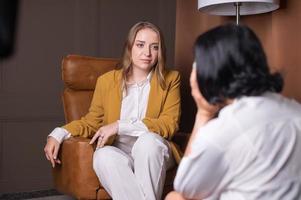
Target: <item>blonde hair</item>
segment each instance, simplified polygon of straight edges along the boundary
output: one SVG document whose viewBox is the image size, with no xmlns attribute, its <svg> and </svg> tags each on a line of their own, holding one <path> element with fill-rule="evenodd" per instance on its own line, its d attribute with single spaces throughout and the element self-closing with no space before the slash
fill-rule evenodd
<svg viewBox="0 0 301 200">
<path fill-rule="evenodd" d="M 127 78 L 130 74 L 132 67 L 132 58 L 131 51 L 135 41 L 136 36 L 139 31 L 143 29 L 150 29 L 157 33 L 159 39 L 158 58 L 157 62 L 152 69 L 162 89 L 166 89 L 166 84 L 164 76 L 165 65 L 166 61 L 166 50 L 164 42 L 163 36 L 159 28 L 153 24 L 149 22 L 139 22 L 132 26 L 132 27 L 129 32 L 124 47 L 122 59 L 120 60 L 119 67 L 123 68 L 122 79 L 123 83 L 125 83 L 127 79 Z M 125 84 L 124 85 L 126 88 Z"/>
</svg>

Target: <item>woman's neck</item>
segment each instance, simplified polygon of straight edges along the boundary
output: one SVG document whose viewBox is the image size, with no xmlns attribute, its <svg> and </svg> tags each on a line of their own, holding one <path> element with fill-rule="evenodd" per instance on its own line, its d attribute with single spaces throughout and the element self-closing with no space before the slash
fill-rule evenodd
<svg viewBox="0 0 301 200">
<path fill-rule="evenodd" d="M 139 70 L 135 69 L 137 70 L 132 70 L 132 71 L 127 81 L 130 83 L 139 83 L 145 80 L 147 77 L 149 73 L 149 71 Z"/>
</svg>

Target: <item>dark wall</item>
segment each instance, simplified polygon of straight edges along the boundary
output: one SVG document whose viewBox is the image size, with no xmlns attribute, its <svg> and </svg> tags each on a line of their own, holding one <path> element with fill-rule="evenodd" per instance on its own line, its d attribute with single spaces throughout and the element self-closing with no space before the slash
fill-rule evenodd
<svg viewBox="0 0 301 200">
<path fill-rule="evenodd" d="M 15 51 L 11 57 L 0 60 L 0 193 L 38 190 L 52 188 L 51 167 L 44 156 L 43 149 L 47 136 L 52 129 L 63 124 L 64 119 L 60 96 L 63 86 L 61 81 L 60 68 L 62 57 L 68 54 L 77 54 L 102 57 L 119 57 L 128 30 L 136 21 L 145 20 L 153 22 L 161 28 L 165 36 L 168 52 L 168 64 L 173 67 L 174 53 L 175 23 L 175 0 L 169 0 L 85 0 L 20 0 L 17 19 Z"/>
</svg>

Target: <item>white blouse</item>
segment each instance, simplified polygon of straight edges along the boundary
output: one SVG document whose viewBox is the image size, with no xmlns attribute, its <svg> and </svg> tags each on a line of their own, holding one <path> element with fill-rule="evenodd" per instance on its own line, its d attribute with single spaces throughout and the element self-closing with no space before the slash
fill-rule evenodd
<svg viewBox="0 0 301 200">
<path fill-rule="evenodd" d="M 175 190 L 183 194 L 186 198 L 190 199 L 250 200 L 291 200 L 300 199 L 301 189 L 301 105 L 280 95 L 272 93 L 267 93 L 260 97 L 244 97 L 235 101 L 221 110 L 218 117 L 210 121 L 204 126 L 199 129 L 191 147 L 191 153 L 183 158 L 178 169 L 174 184 Z"/>
</svg>

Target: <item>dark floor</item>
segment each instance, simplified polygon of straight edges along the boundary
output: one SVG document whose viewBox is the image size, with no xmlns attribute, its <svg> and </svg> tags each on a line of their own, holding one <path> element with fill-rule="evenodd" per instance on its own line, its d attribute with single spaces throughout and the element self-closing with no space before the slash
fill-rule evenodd
<svg viewBox="0 0 301 200">
<path fill-rule="evenodd" d="M 48 190 L 36 191 L 28 192 L 12 193 L 0 194 L 0 200 L 21 200 L 25 199 L 30 200 L 74 200 L 74 198 L 64 195 L 60 194 L 60 193 L 53 189 L 52 190 Z"/>
</svg>

